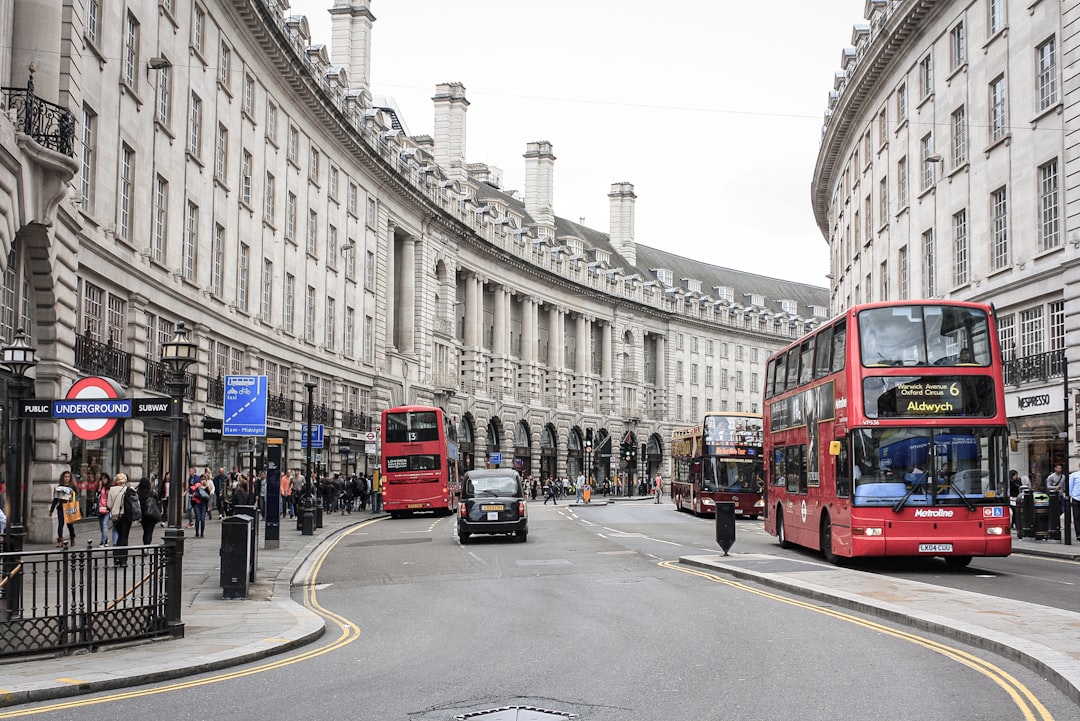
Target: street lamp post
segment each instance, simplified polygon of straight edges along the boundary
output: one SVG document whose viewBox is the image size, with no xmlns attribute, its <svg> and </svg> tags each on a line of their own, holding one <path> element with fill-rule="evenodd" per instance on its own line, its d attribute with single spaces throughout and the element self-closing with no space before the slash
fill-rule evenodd
<svg viewBox="0 0 1080 721">
<path fill-rule="evenodd" d="M 304 385 L 307 391 L 306 422 L 306 459 L 305 482 L 303 489 L 303 504 L 301 514 L 301 527 L 302 535 L 313 535 L 315 526 L 314 511 L 312 504 L 312 496 L 314 487 L 312 459 L 313 409 L 313 395 L 318 383 L 308 380 Z"/>
<path fill-rule="evenodd" d="M 22 552 L 26 534 L 26 457 L 23 453 L 25 434 L 20 406 L 33 382 L 26 375 L 37 364 L 36 350 L 28 344 L 24 330 L 20 327 L 15 334 L 12 344 L 2 349 L 2 363 L 12 372 L 12 378 L 8 381 L 9 399 L 6 433 L 7 441 L 6 474 L 11 514 L 5 539 L 6 552 L 18 554 Z M 9 557 L 4 575 L 8 580 L 8 604 L 9 618 L 17 619 L 22 617 L 22 573 L 14 571 L 22 562 L 17 554 Z"/>
<path fill-rule="evenodd" d="M 162 345 L 161 359 L 168 371 L 165 384 L 170 397 L 170 447 L 169 470 L 171 480 L 169 492 L 168 523 L 164 538 L 166 550 L 166 623 L 171 635 L 177 638 L 184 637 L 184 626 L 181 618 L 182 586 L 182 562 L 184 550 L 184 532 L 182 524 L 182 506 L 184 475 L 182 443 L 184 416 L 183 404 L 189 383 L 186 373 L 187 368 L 197 361 L 198 346 L 190 340 L 184 322 L 178 322 L 172 339 Z"/>
</svg>

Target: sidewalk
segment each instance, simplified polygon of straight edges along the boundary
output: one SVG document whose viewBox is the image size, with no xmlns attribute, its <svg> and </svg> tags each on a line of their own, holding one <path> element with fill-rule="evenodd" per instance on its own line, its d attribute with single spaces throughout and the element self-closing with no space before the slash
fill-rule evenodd
<svg viewBox="0 0 1080 721">
<path fill-rule="evenodd" d="M 813 561 L 759 554 L 725 555 L 682 556 L 680 563 L 708 569 L 773 588 L 940 635 L 1005 656 L 1045 677 L 1074 702 L 1080 705 L 1080 614 L 1051 607 L 890 577 Z M 1080 559 L 1080 544 L 1066 545 L 1057 542 L 1014 539 L 1013 553 L 1075 560 Z"/>
<path fill-rule="evenodd" d="M 256 578 L 249 586 L 247 599 L 224 600 L 220 586 L 219 556 L 221 523 L 216 514 L 206 525 L 205 538 L 196 539 L 191 529 L 185 529 L 183 612 L 185 638 L 176 640 L 166 639 L 105 646 L 98 652 L 63 656 L 41 655 L 0 663 L 0 707 L 163 681 L 248 663 L 304 645 L 319 638 L 326 629 L 322 618 L 290 598 L 292 580 L 317 547 L 348 526 L 381 516 L 366 511 L 349 514 L 323 514 L 324 527 L 307 537 L 296 530 L 295 519 L 281 519 L 279 549 L 264 550 L 264 525 L 260 518 Z M 77 524 L 77 544 L 100 540 L 96 519 Z M 154 540 L 159 543 L 165 529 L 159 527 Z M 32 544 L 28 548 L 46 550 L 52 546 Z M 132 529 L 132 540 L 138 536 L 138 529 Z"/>
</svg>

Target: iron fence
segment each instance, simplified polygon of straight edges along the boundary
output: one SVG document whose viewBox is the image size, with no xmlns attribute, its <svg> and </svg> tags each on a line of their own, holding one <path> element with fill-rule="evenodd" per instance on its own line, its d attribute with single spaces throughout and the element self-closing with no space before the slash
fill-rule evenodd
<svg viewBox="0 0 1080 721">
<path fill-rule="evenodd" d="M 1054 378 L 1063 378 L 1066 371 L 1066 361 L 1064 348 L 1049 352 L 1011 359 L 1004 361 L 1004 380 L 1006 385 L 1019 385 L 1032 382 L 1044 382 Z"/>
<path fill-rule="evenodd" d="M 19 129 L 43 146 L 68 156 L 74 156 L 75 121 L 73 114 L 67 109 L 59 105 L 38 98 L 34 91 L 33 76 L 28 79 L 26 88 L 6 87 L 0 89 L 5 97 L 6 106 L 14 110 Z"/>
<path fill-rule="evenodd" d="M 0 579 L 0 657 L 52 652 L 68 653 L 79 648 L 94 648 L 102 644 L 168 635 L 166 612 L 168 547 L 164 545 L 0 553 L 3 575 Z"/>
</svg>

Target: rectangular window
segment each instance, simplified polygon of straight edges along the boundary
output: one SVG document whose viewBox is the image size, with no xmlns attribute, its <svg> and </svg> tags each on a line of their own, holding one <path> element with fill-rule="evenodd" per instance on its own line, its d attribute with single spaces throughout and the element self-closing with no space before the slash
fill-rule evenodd
<svg viewBox="0 0 1080 721">
<path fill-rule="evenodd" d="M 1065 346 L 1064 301 L 1055 301 L 1048 304 L 1049 326 L 1049 336 L 1050 346 L 1049 350 L 1054 351 L 1063 350 Z"/>
<path fill-rule="evenodd" d="M 101 22 L 101 7 L 100 0 L 87 0 L 86 9 L 85 34 L 88 40 L 96 44 L 98 41 L 98 35 Z"/>
<path fill-rule="evenodd" d="M 936 283 L 935 249 L 933 229 L 927 229 L 922 235 L 924 259 L 924 285 L 925 297 L 932 298 L 937 294 Z"/>
<path fill-rule="evenodd" d="M 339 170 L 335 167 L 331 166 L 329 171 L 328 190 L 328 194 L 330 198 L 336 200 L 338 196 Z"/>
<path fill-rule="evenodd" d="M 1009 265 L 1008 208 L 1007 189 L 1003 187 L 991 193 L 992 227 L 992 268 L 997 271 Z"/>
<path fill-rule="evenodd" d="M 96 116 L 89 108 L 84 106 L 82 113 L 82 145 L 80 155 L 80 189 L 82 197 L 82 209 L 92 212 L 93 204 L 93 194 L 96 187 L 94 180 L 96 144 Z"/>
<path fill-rule="evenodd" d="M 241 202 L 248 205 L 251 205 L 252 185 L 252 174 L 253 156 L 245 149 L 242 153 L 242 158 L 240 184 L 241 188 L 240 197 Z"/>
<path fill-rule="evenodd" d="M 152 258 L 157 262 L 164 262 L 167 244 L 168 224 L 168 183 L 162 176 L 158 175 L 155 182 L 154 205 L 154 218 L 153 245 L 151 250 Z"/>
<path fill-rule="evenodd" d="M 874 230 L 872 217 L 874 212 L 872 210 L 873 206 L 872 195 L 868 194 L 865 198 L 864 207 L 864 213 L 865 233 L 866 241 L 869 242 L 872 240 Z"/>
<path fill-rule="evenodd" d="M 163 126 L 168 127 L 171 119 L 171 90 L 170 86 L 171 76 L 171 67 L 162 67 L 157 72 L 158 85 L 157 88 L 157 119 Z"/>
<path fill-rule="evenodd" d="M 248 308 L 249 300 L 250 260 L 250 247 L 242 242 L 239 247 L 239 252 L 237 274 L 237 306 L 240 311 L 246 312 Z"/>
<path fill-rule="evenodd" d="M 304 340 L 309 343 L 314 343 L 315 315 L 315 307 L 316 289 L 312 286 L 307 286 L 305 301 L 304 332 Z"/>
<path fill-rule="evenodd" d="M 960 22 L 950 30 L 950 46 L 951 70 L 954 71 L 958 69 L 966 63 L 966 45 L 965 30 L 963 22 Z"/>
<path fill-rule="evenodd" d="M 908 255 L 908 248 L 905 246 L 900 248 L 898 256 L 899 288 L 899 299 L 909 299 L 909 278 Z"/>
<path fill-rule="evenodd" d="M 364 286 L 366 290 L 375 291 L 375 255 L 373 251 L 367 250 L 365 258 L 365 275 Z"/>
<path fill-rule="evenodd" d="M 104 342 L 104 304 L 105 294 L 103 289 L 85 281 L 83 287 L 83 306 L 82 310 L 83 320 L 81 326 L 90 338 L 99 342 Z"/>
<path fill-rule="evenodd" d="M 133 221 L 132 217 L 134 210 L 133 204 L 134 200 L 133 196 L 135 177 L 135 151 L 126 144 L 122 144 L 120 163 L 119 203 L 117 223 L 117 235 L 124 240 L 129 240 Z"/>
<path fill-rule="evenodd" d="M 227 165 L 228 135 L 228 129 L 223 125 L 219 124 L 218 127 L 216 143 L 214 176 L 217 181 L 224 183 L 226 175 Z"/>
<path fill-rule="evenodd" d="M 907 120 L 908 114 L 908 105 L 906 84 L 901 84 L 896 91 L 896 114 L 898 126 Z"/>
<path fill-rule="evenodd" d="M 351 307 L 347 307 L 345 311 L 345 321 L 343 329 L 344 337 L 344 354 L 348 357 L 352 357 L 355 352 L 354 324 L 355 322 L 355 310 Z"/>
<path fill-rule="evenodd" d="M 267 104 L 265 136 L 271 143 L 276 145 L 277 106 L 268 100 Z"/>
<path fill-rule="evenodd" d="M 288 130 L 287 147 L 287 160 L 295 164 L 298 162 L 298 147 L 299 141 L 297 127 L 290 125 Z"/>
<path fill-rule="evenodd" d="M 251 118 L 255 117 L 255 79 L 250 75 L 245 74 L 244 79 L 243 87 L 242 110 Z"/>
<path fill-rule="evenodd" d="M 285 228 L 285 238 L 289 240 L 295 240 L 297 205 L 297 196 L 290 191 L 287 195 L 286 221 Z"/>
<path fill-rule="evenodd" d="M 193 11 L 192 34 L 191 45 L 197 52 L 201 54 L 203 49 L 205 22 L 205 11 L 196 4 Z"/>
<path fill-rule="evenodd" d="M 888 260 L 883 260 L 880 265 L 880 301 L 887 301 L 890 299 L 889 292 L 889 267 Z"/>
<path fill-rule="evenodd" d="M 1005 79 L 1003 74 L 991 82 L 989 86 L 989 107 L 990 141 L 995 142 L 1003 138 L 1008 130 L 1006 107 L 1006 96 Z"/>
<path fill-rule="evenodd" d="M 311 146 L 309 154 L 309 180 L 317 185 L 318 182 L 319 174 L 320 152 L 313 146 Z"/>
<path fill-rule="evenodd" d="M 920 142 L 922 154 L 922 167 L 921 190 L 925 191 L 933 186 L 935 179 L 934 177 L 936 165 L 940 162 L 940 158 L 935 156 L 933 146 L 933 139 L 932 134 L 928 134 L 922 138 Z"/>
<path fill-rule="evenodd" d="M 989 35 L 992 36 L 1003 30 L 1005 26 L 1005 6 L 1006 0 L 988 0 L 988 27 Z"/>
<path fill-rule="evenodd" d="M 951 117 L 952 133 L 952 167 L 957 168 L 967 163 L 966 111 L 964 106 L 960 106 L 957 110 L 953 112 Z"/>
<path fill-rule="evenodd" d="M 887 142 L 888 137 L 887 134 L 887 116 L 886 109 L 882 108 L 880 111 L 878 117 L 878 139 L 879 147 L 883 147 Z"/>
<path fill-rule="evenodd" d="M 225 227 L 219 224 L 215 224 L 214 235 L 212 240 L 211 257 L 211 293 L 213 297 L 220 299 L 223 291 L 224 261 Z"/>
<path fill-rule="evenodd" d="M 191 93 L 190 110 L 189 141 L 188 148 L 189 153 L 197 159 L 201 157 L 201 140 L 202 102 L 201 98 L 194 92 Z"/>
<path fill-rule="evenodd" d="M 897 172 L 898 202 L 898 212 L 908 206 L 908 166 L 907 157 L 905 156 L 898 161 Z"/>
<path fill-rule="evenodd" d="M 309 210 L 309 215 L 307 233 L 307 253 L 313 257 L 317 257 L 318 238 L 318 217 L 317 212 L 313 210 Z"/>
<path fill-rule="evenodd" d="M 1001 348 L 1003 360 L 1007 361 L 1016 359 L 1016 352 L 1015 319 L 1013 315 L 1000 316 L 997 323 L 999 338 L 999 343 Z"/>
<path fill-rule="evenodd" d="M 1059 184 L 1058 162 L 1056 158 L 1038 168 L 1039 183 L 1040 223 L 1039 229 L 1041 250 L 1047 250 L 1057 247 L 1061 244 L 1060 217 Z"/>
<path fill-rule="evenodd" d="M 184 279 L 193 283 L 196 277 L 197 265 L 198 232 L 199 220 L 199 207 L 192 202 L 188 200 L 185 222 L 185 227 L 182 270 Z"/>
<path fill-rule="evenodd" d="M 956 285 L 966 285 L 970 279 L 970 264 L 969 257 L 970 253 L 966 210 L 962 210 L 953 215 L 952 220 L 954 263 L 954 281 Z"/>
<path fill-rule="evenodd" d="M 332 224 L 328 225 L 327 246 L 327 266 L 331 268 L 337 268 L 337 263 L 338 246 L 337 239 L 337 228 Z"/>
<path fill-rule="evenodd" d="M 365 316 L 364 322 L 363 345 L 363 361 L 371 365 L 374 361 L 374 342 L 375 328 L 373 316 Z"/>
<path fill-rule="evenodd" d="M 108 330 L 108 340 L 112 341 L 114 345 L 123 348 L 126 342 L 125 333 L 126 304 L 123 299 L 113 294 L 109 294 L 108 299 L 108 314 L 107 318 Z"/>
<path fill-rule="evenodd" d="M 275 178 L 271 172 L 266 172 L 264 195 L 264 220 L 269 224 L 273 226 L 276 207 Z"/>
<path fill-rule="evenodd" d="M 925 98 L 934 91 L 932 55 L 929 54 L 920 61 L 919 70 L 921 97 Z"/>
<path fill-rule="evenodd" d="M 1057 57 L 1055 39 L 1051 38 L 1036 48 L 1036 66 L 1037 110 L 1041 112 L 1057 104 L 1058 100 L 1057 65 Z"/>
<path fill-rule="evenodd" d="M 260 320 L 266 322 L 270 321 L 272 306 L 272 293 L 274 285 L 273 262 L 269 259 L 264 259 L 262 273 L 262 290 L 260 300 Z"/>
<path fill-rule="evenodd" d="M 368 197 L 366 207 L 367 208 L 366 215 L 366 224 L 370 227 L 375 228 L 377 219 L 377 205 L 376 200 L 372 197 Z"/>
<path fill-rule="evenodd" d="M 879 213 L 881 220 L 883 226 L 888 223 L 889 217 L 889 196 L 888 179 L 885 175 L 879 182 Z"/>
<path fill-rule="evenodd" d="M 218 72 L 218 80 L 226 90 L 230 87 L 231 48 L 223 41 L 220 44 L 220 54 Z"/>
<path fill-rule="evenodd" d="M 357 205 L 358 193 L 358 189 L 357 185 L 353 183 L 349 183 L 347 201 L 347 211 L 355 217 L 358 209 Z"/>
<path fill-rule="evenodd" d="M 326 302 L 324 325 L 324 344 L 327 351 L 333 351 L 335 348 L 335 340 L 336 302 L 333 297 L 327 297 Z"/>
<path fill-rule="evenodd" d="M 140 25 L 134 16 L 129 12 L 126 17 L 126 28 L 123 52 L 122 81 L 133 90 L 137 90 Z"/>
<path fill-rule="evenodd" d="M 346 279 L 355 280 L 356 241 L 350 237 L 343 249 L 345 256 L 345 267 Z"/>
<path fill-rule="evenodd" d="M 1041 306 L 1020 312 L 1020 358 L 1026 358 L 1043 353 L 1045 349 L 1044 344 L 1043 310 Z"/>
<path fill-rule="evenodd" d="M 283 294 L 283 300 L 282 319 L 284 331 L 291 335 L 294 331 L 295 277 L 293 274 L 286 273 Z"/>
</svg>

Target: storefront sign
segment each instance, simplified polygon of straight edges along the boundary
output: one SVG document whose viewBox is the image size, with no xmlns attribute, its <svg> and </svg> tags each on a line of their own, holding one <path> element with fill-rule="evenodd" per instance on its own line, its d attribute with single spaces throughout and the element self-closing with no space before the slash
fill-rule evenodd
<svg viewBox="0 0 1080 721">
<path fill-rule="evenodd" d="M 1036 390 L 1006 392 L 1006 402 L 1007 414 L 1011 417 L 1052 413 L 1062 413 L 1064 409 L 1064 398 L 1060 387 L 1046 387 Z"/>
</svg>

